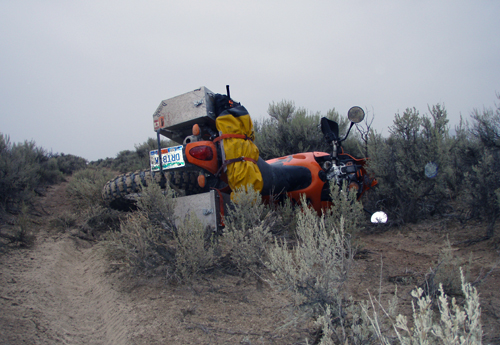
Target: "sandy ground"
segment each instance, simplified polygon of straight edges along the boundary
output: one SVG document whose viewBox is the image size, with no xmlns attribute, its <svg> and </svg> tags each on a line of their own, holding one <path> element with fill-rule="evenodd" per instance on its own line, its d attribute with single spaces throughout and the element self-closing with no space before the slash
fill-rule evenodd
<svg viewBox="0 0 500 345">
<path fill-rule="evenodd" d="M 68 232 L 54 231 L 50 226 L 50 220 L 69 209 L 64 183 L 49 189 L 41 204 L 44 215 L 39 218 L 36 225 L 38 236 L 35 246 L 29 249 L 8 250 L 0 255 L 0 344 L 305 344 L 305 338 L 312 339 L 310 324 L 287 330 L 277 330 L 287 317 L 286 297 L 251 279 L 219 274 L 208 275 L 188 286 L 167 284 L 162 278 L 146 279 L 125 276 L 119 266 L 106 260 L 103 255 L 103 247 L 98 243 L 81 239 Z M 430 221 L 418 225 L 361 235 L 362 250 L 357 257 L 349 292 L 356 300 L 367 299 L 369 293 L 385 301 L 392 296 L 397 284 L 402 313 L 410 314 L 410 290 L 422 283 L 430 267 L 435 267 L 447 235 L 452 243 L 459 242 L 482 230 L 481 226 L 463 225 L 444 221 Z M 486 344 L 500 344 L 500 271 L 495 269 L 476 286 L 480 292 Z M 453 246 L 454 254 L 465 260 L 472 256 L 471 279 L 485 275 L 499 260 L 498 241 L 490 241 L 470 246 Z"/>
</svg>

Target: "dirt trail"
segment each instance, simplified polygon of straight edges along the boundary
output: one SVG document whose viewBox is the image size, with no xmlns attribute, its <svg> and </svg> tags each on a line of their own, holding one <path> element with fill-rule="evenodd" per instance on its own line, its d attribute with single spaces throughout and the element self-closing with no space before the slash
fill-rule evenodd
<svg viewBox="0 0 500 345">
<path fill-rule="evenodd" d="M 7 253 L 1 258 L 2 270 L 1 274 L 0 303 L 2 311 L 0 318 L 0 337 L 3 343 L 62 344 L 127 344 L 127 325 L 133 313 L 124 296 L 115 291 L 106 277 L 104 262 L 97 247 L 81 246 L 79 241 L 66 234 L 48 234 L 45 227 L 48 222 L 42 221 L 41 227 L 35 247 Z M 64 210 L 64 195 L 65 183 L 50 189 L 46 197 L 44 208 L 49 214 L 48 220 Z"/>
<path fill-rule="evenodd" d="M 257 288 L 254 281 L 232 276 L 213 275 L 187 286 L 167 286 L 164 279 L 142 279 L 123 275 L 119 270 L 110 269 L 110 264 L 103 256 L 103 246 L 98 243 L 86 241 L 74 236 L 79 231 L 56 232 L 50 221 L 71 210 L 65 194 L 66 183 L 49 188 L 45 197 L 41 199 L 40 208 L 45 215 L 37 219 L 37 240 L 34 248 L 12 250 L 0 255 L 0 344 L 223 344 L 255 344 L 286 344 L 303 343 L 308 334 L 303 326 L 294 331 L 280 333 L 275 330 L 286 317 L 283 297 L 272 292 L 267 288 Z"/>
<path fill-rule="evenodd" d="M 64 238 L 55 239 L 48 238 L 32 252 L 21 251 L 10 256 L 3 262 L 4 268 L 2 275 L 3 318 L 10 327 L 20 329 L 19 322 L 25 325 L 23 332 L 15 333 L 15 339 L 8 339 L 14 343 L 19 343 L 21 340 L 38 344 L 52 343 L 85 344 L 126 344 L 127 331 L 125 315 L 130 316 L 130 308 L 120 301 L 120 296 L 105 280 L 102 260 L 93 248 L 77 248 L 73 240 L 65 236 Z"/>
<path fill-rule="evenodd" d="M 103 246 L 99 243 L 86 241 L 76 237 L 77 230 L 63 232 L 54 230 L 51 220 L 72 210 L 65 193 L 67 183 L 63 183 L 49 189 L 45 197 L 41 198 L 41 211 L 44 215 L 36 219 L 37 242 L 33 248 L 10 250 L 0 255 L 0 344 L 245 344 L 304 344 L 307 337 L 312 344 L 311 324 L 301 324 L 283 331 L 277 330 L 287 317 L 287 297 L 272 291 L 268 286 L 255 286 L 255 280 L 216 273 L 204 276 L 192 284 L 175 286 L 165 284 L 165 277 L 144 279 L 124 275 L 118 267 L 111 265 L 103 256 Z M 429 221 L 416 226 L 395 229 L 380 233 L 364 234 L 360 239 L 364 250 L 358 256 L 349 285 L 349 293 L 357 300 L 369 298 L 368 291 L 375 296 L 380 295 L 384 301 L 391 297 L 397 284 L 400 304 L 409 314 L 411 310 L 409 291 L 422 282 L 430 267 L 435 267 L 445 240 L 449 234 L 452 243 L 472 237 L 482 229 Z M 495 268 L 484 282 L 478 285 L 481 298 L 485 344 L 500 344 L 500 271 Z M 472 278 L 479 276 L 482 269 L 486 272 L 499 261 L 497 240 L 468 247 L 454 247 L 454 253 L 467 262 L 472 257 Z"/>
</svg>

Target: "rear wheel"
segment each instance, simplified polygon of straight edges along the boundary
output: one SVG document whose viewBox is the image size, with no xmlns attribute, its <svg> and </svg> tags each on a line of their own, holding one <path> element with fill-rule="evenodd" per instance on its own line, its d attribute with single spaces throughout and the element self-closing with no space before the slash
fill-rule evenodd
<svg viewBox="0 0 500 345">
<path fill-rule="evenodd" d="M 135 206 L 135 199 L 140 192 L 143 185 L 147 186 L 151 183 L 162 184 L 162 176 L 160 171 L 153 172 L 148 169 L 124 174 L 119 176 L 107 182 L 103 189 L 102 196 L 105 202 L 109 203 L 112 208 L 121 209 L 129 209 Z M 188 195 L 201 193 L 204 190 L 197 184 L 197 177 L 199 173 L 195 171 L 187 171 L 179 169 L 177 170 L 164 171 L 165 180 L 176 193 L 180 195 Z"/>
</svg>

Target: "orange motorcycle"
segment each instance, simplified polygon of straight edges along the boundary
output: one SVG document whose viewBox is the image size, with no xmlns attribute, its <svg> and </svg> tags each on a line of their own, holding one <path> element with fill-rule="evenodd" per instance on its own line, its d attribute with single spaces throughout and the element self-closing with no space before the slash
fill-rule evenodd
<svg viewBox="0 0 500 345">
<path fill-rule="evenodd" d="M 349 189 L 355 189 L 359 199 L 365 191 L 376 185 L 377 181 L 369 177 L 364 167 L 366 158 L 357 159 L 342 150 L 342 143 L 347 137 L 353 125 L 360 122 L 364 119 L 364 111 L 359 107 L 354 107 L 349 110 L 348 114 L 351 124 L 347 133 L 342 139 L 339 135 L 339 127 L 337 123 L 324 117 L 321 121 L 321 129 L 326 140 L 332 144 L 332 153 L 320 152 L 308 152 L 298 153 L 265 161 L 259 157 L 256 163 L 262 175 L 263 183 L 261 194 L 267 200 L 279 200 L 286 196 L 291 199 L 292 203 L 298 203 L 303 194 L 308 203 L 319 212 L 331 204 L 330 185 L 332 181 L 340 186 L 346 184 Z M 220 136 L 216 131 L 208 127 L 201 127 L 196 124 L 192 136 L 199 137 L 205 136 L 207 140 L 192 141 L 185 146 L 184 152 L 187 164 L 201 168 L 203 172 L 199 175 L 200 184 L 205 191 L 211 188 L 216 188 L 226 192 L 231 191 L 227 185 L 227 175 L 219 169 L 223 163 L 221 149 L 218 145 Z"/>
<path fill-rule="evenodd" d="M 264 161 L 253 147 L 253 125 L 246 109 L 231 99 L 228 86 L 226 95 L 216 94 L 204 87 L 161 102 L 153 116 L 154 126 L 158 141 L 158 149 L 150 152 L 151 169 L 125 174 L 107 183 L 103 192 L 103 198 L 118 208 L 130 200 L 129 196 L 139 192 L 142 186 L 154 181 L 165 187 L 167 183 L 182 196 L 204 193 L 214 189 L 221 193 L 230 194 L 235 187 L 235 167 L 246 166 L 247 170 L 239 170 L 240 185 L 249 181 L 259 190 L 265 200 L 281 200 L 287 196 L 294 203 L 299 203 L 303 194 L 311 206 L 318 212 L 331 204 L 330 183 L 335 183 L 357 191 L 358 198 L 378 182 L 369 177 L 364 167 L 366 158 L 357 159 L 343 151 L 342 143 L 348 136 L 353 125 L 362 121 L 365 115 L 362 108 L 355 106 L 348 111 L 350 126 L 344 137 L 340 136 L 338 123 L 327 118 L 322 118 L 320 124 L 325 140 L 332 145 L 332 152 L 303 152 Z M 160 144 L 162 135 L 180 144 L 167 148 L 161 148 Z M 232 153 L 228 148 L 231 144 L 236 151 Z M 223 118 L 229 122 L 222 123 Z"/>
</svg>

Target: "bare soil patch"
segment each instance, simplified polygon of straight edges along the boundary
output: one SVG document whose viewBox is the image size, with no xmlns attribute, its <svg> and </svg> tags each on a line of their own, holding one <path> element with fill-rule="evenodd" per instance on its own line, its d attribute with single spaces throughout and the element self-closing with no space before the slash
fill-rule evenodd
<svg viewBox="0 0 500 345">
<path fill-rule="evenodd" d="M 305 344 L 305 338 L 313 339 L 311 324 L 305 324 L 293 329 L 279 330 L 287 316 L 287 296 L 274 292 L 267 285 L 257 284 L 254 279 L 215 273 L 203 277 L 188 285 L 171 285 L 160 275 L 155 278 L 130 277 L 123 273 L 120 266 L 105 259 L 102 246 L 98 242 L 82 240 L 76 231 L 62 231 L 53 229 L 51 221 L 65 212 L 72 212 L 65 192 L 66 182 L 50 188 L 41 200 L 40 213 L 34 228 L 38 236 L 35 246 L 29 249 L 9 250 L 0 255 L 0 343 L 13 344 L 225 344 Z M 391 298 L 397 284 L 401 313 L 411 314 L 411 289 L 423 283 L 430 268 L 436 266 L 447 236 L 452 244 L 484 234 L 484 227 L 480 224 L 464 226 L 453 221 L 431 220 L 419 224 L 361 235 L 361 249 L 357 256 L 355 270 L 349 286 L 349 293 L 356 300 L 368 299 L 370 294 L 385 301 Z M 453 246 L 454 254 L 467 262 L 471 257 L 471 280 L 490 274 L 484 279 L 480 279 L 476 286 L 480 292 L 485 343 L 500 344 L 500 274 L 498 269 L 491 270 L 499 260 L 499 242 L 496 238 L 470 246 Z"/>
</svg>

